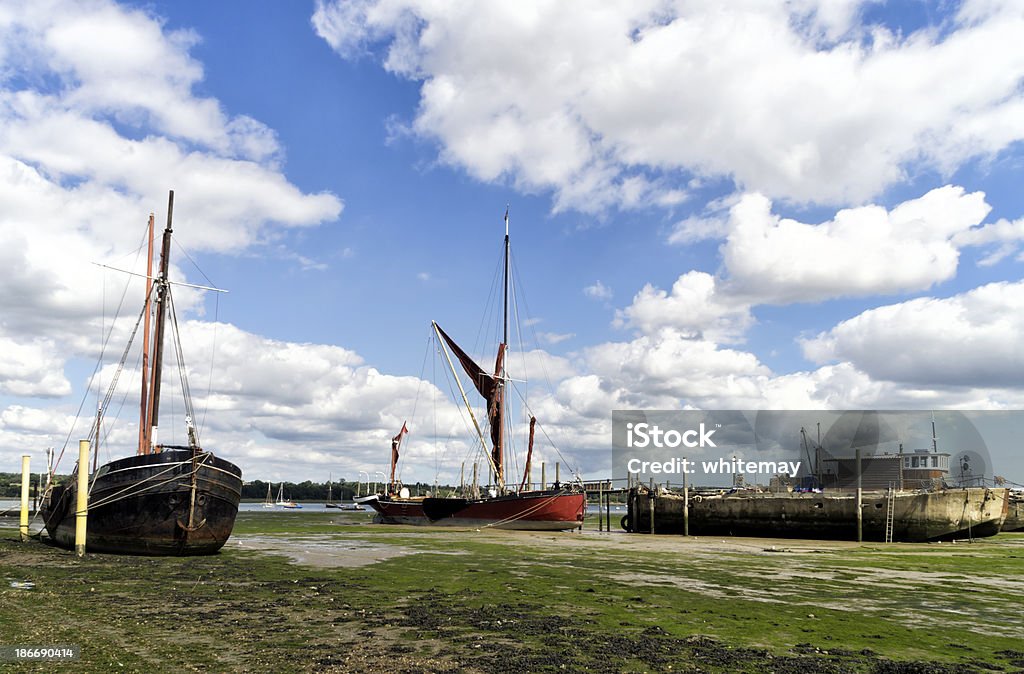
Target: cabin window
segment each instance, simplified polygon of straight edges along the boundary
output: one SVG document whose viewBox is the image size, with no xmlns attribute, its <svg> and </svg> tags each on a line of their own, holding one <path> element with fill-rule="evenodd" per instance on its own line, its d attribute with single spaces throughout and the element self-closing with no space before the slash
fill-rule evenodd
<svg viewBox="0 0 1024 674">
<path fill-rule="evenodd" d="M 918 468 L 919 466 L 919 458 L 917 457 L 913 457 L 912 460 L 912 467 L 914 468 Z"/>
<path fill-rule="evenodd" d="M 908 457 L 904 459 L 904 466 L 905 468 L 909 468 L 910 466 L 910 458 Z"/>
<path fill-rule="evenodd" d="M 933 456 L 931 460 L 931 466 L 937 468 L 938 466 L 938 458 L 937 456 Z"/>
</svg>

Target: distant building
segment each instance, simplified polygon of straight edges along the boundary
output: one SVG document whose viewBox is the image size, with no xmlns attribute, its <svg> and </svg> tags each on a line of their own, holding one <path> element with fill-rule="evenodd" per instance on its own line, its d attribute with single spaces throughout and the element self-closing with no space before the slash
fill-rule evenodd
<svg viewBox="0 0 1024 674">
<path fill-rule="evenodd" d="M 862 487 L 870 490 L 886 489 L 891 486 L 898 489 L 915 489 L 939 487 L 948 475 L 950 454 L 931 452 L 927 450 L 916 450 L 910 453 L 871 455 L 866 455 L 861 457 Z M 827 458 L 822 461 L 821 485 L 828 488 L 855 489 L 857 485 L 856 458 Z"/>
</svg>

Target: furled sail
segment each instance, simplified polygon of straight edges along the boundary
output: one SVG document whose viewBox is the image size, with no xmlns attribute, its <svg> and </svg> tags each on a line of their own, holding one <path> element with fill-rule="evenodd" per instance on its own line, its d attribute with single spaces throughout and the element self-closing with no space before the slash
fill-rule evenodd
<svg viewBox="0 0 1024 674">
<path fill-rule="evenodd" d="M 407 426 L 405 422 L 403 422 L 403 426 L 397 435 L 392 438 L 392 453 L 391 460 L 390 483 L 393 488 L 396 483 L 395 474 L 399 456 L 399 451 L 403 438 L 408 432 Z"/>
<path fill-rule="evenodd" d="M 437 325 L 438 332 L 459 361 L 475 387 L 487 403 L 488 419 L 492 444 L 492 460 L 498 472 L 497 478 L 499 482 L 503 481 L 503 396 L 501 375 L 504 357 L 505 345 L 500 345 L 496 362 L 496 370 L 494 376 L 485 371 Z"/>
</svg>

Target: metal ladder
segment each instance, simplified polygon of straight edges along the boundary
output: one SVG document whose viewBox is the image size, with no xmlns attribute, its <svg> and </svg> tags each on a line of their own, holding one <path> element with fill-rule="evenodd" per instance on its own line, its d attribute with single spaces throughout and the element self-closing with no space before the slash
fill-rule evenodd
<svg viewBox="0 0 1024 674">
<path fill-rule="evenodd" d="M 887 496 L 886 524 L 885 535 L 885 543 L 893 543 L 894 515 L 894 487 L 890 484 L 888 489 Z"/>
</svg>

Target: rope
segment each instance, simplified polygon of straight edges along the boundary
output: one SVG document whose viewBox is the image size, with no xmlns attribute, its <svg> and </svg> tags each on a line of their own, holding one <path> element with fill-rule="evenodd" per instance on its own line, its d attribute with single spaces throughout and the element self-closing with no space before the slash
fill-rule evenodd
<svg viewBox="0 0 1024 674">
<path fill-rule="evenodd" d="M 189 477 L 198 472 L 200 466 L 204 465 L 213 454 L 204 451 L 195 468 L 182 475 L 151 485 L 140 488 L 138 487 L 156 479 L 169 472 L 182 466 L 194 462 L 191 458 L 186 460 L 169 464 L 167 468 L 139 482 L 133 484 L 99 501 L 89 504 L 90 509 L 116 502 L 142 493 L 170 483 L 185 477 Z M 96 480 L 89 486 L 91 492 Z"/>
<path fill-rule="evenodd" d="M 519 514 L 508 518 L 484 525 L 484 528 L 488 528 L 520 520 L 552 502 L 558 498 L 561 494 L 557 494 L 546 498 L 542 501 Z"/>
<path fill-rule="evenodd" d="M 570 467 L 570 463 L 561 453 L 542 425 L 539 422 L 537 425 L 541 427 L 542 432 L 558 456 L 573 473 L 578 473 L 578 471 Z M 531 416 L 537 416 L 532 413 L 532 409 L 526 400 L 522 396 L 515 384 L 513 382 L 513 388 L 522 400 L 524 405 Z"/>
<path fill-rule="evenodd" d="M 203 416 L 201 421 L 198 425 L 197 438 L 205 426 L 205 420 L 209 410 L 212 388 L 214 365 L 217 353 L 216 348 L 219 325 L 219 299 L 220 293 L 215 293 L 215 316 L 213 326 L 213 341 L 211 353 L 210 367 L 207 392 L 205 400 L 206 404 L 204 408 Z"/>
<path fill-rule="evenodd" d="M 191 395 L 180 337 L 180 331 L 177 319 L 173 296 L 168 285 L 167 294 L 169 301 L 168 305 L 171 315 L 173 340 L 184 402 L 186 416 L 196 435 L 195 441 L 198 445 L 198 432 L 194 424 L 195 418 Z M 189 437 L 189 445 L 193 445 L 193 438 Z"/>
</svg>

